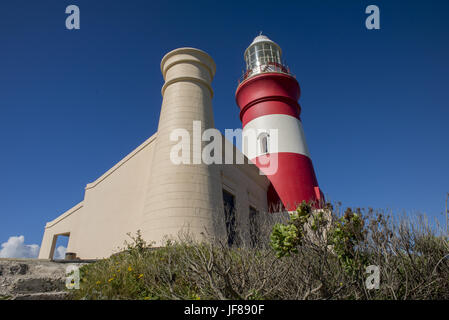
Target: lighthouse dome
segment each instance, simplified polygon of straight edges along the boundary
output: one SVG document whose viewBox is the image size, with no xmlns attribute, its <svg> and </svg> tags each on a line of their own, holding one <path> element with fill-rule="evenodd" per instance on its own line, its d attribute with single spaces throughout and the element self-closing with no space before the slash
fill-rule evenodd
<svg viewBox="0 0 449 320">
<path fill-rule="evenodd" d="M 252 46 L 255 43 L 265 41 L 267 41 L 274 42 L 271 40 L 266 36 L 261 34 L 261 35 L 256 36 L 251 44 Z"/>
<path fill-rule="evenodd" d="M 247 51 L 256 44 L 265 42 L 266 43 L 271 45 L 272 46 L 276 47 L 280 54 L 282 54 L 282 51 L 278 44 L 274 42 L 274 41 L 270 39 L 265 35 L 260 34 L 254 38 L 252 42 L 245 51 L 245 56 L 247 52 Z"/>
</svg>

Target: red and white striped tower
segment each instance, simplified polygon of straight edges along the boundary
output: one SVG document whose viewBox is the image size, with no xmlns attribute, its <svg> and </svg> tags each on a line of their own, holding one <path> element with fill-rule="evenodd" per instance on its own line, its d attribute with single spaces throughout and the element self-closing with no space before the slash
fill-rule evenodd
<svg viewBox="0 0 449 320">
<path fill-rule="evenodd" d="M 303 200 L 314 203 L 316 207 L 320 207 L 323 201 L 323 195 L 318 185 L 314 170 L 306 143 L 300 116 L 301 109 L 298 100 L 300 96 L 300 88 L 298 82 L 281 61 L 281 48 L 274 42 L 264 35 L 258 35 L 244 53 L 246 64 L 246 72 L 236 91 L 236 101 L 240 108 L 240 117 L 243 128 L 243 137 L 250 130 L 257 131 L 257 147 L 250 146 L 251 152 L 247 147 L 243 147 L 244 151 L 250 160 L 254 163 L 266 174 L 285 208 L 290 211 L 294 210 Z M 266 169 L 266 161 L 277 161 L 277 170 L 271 171 Z M 277 129 L 277 141 L 270 141 L 270 133 L 273 129 Z"/>
</svg>

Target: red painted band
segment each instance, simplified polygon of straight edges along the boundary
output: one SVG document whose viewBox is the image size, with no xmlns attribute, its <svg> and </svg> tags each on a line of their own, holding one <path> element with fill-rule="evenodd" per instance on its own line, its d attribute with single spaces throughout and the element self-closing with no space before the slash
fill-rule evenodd
<svg viewBox="0 0 449 320">
<path fill-rule="evenodd" d="M 261 103 L 275 100 L 287 104 L 293 109 L 298 109 L 298 115 L 300 108 L 299 110 L 298 100 L 300 96 L 300 88 L 298 83 L 295 78 L 287 74 L 275 73 L 264 73 L 250 78 L 239 85 L 236 92 L 236 101 L 241 110 L 240 114 L 240 118 L 243 119 L 244 115 L 248 110 L 253 108 Z"/>
<path fill-rule="evenodd" d="M 304 200 L 307 202 L 311 201 L 318 203 L 322 200 L 322 192 L 317 192 L 318 184 L 311 160 L 306 156 L 294 153 L 279 153 L 260 156 L 252 160 L 261 171 L 267 174 L 268 179 L 270 180 L 278 195 L 287 210 L 292 211 Z M 277 171 L 270 175 L 266 163 L 271 163 L 268 167 L 275 166 L 274 161 L 277 161 Z"/>
</svg>

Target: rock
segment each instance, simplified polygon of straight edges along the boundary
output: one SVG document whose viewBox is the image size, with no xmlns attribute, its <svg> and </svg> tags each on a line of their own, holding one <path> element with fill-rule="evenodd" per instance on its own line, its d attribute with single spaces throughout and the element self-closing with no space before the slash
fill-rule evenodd
<svg viewBox="0 0 449 320">
<path fill-rule="evenodd" d="M 86 263 L 82 261 L 71 263 L 66 263 L 35 259 L 10 259 L 0 258 L 0 300 L 10 299 L 21 300 L 59 300 L 67 298 L 68 292 L 65 287 L 66 275 L 66 271 L 69 266 L 74 264 L 80 267 Z"/>
<path fill-rule="evenodd" d="M 38 278 L 30 278 L 26 279 L 19 279 L 13 284 L 12 291 L 14 293 L 34 293 L 43 292 L 60 291 L 64 290 L 65 286 L 65 279 Z"/>
<path fill-rule="evenodd" d="M 41 292 L 39 293 L 23 294 L 19 294 L 15 296 L 12 300 L 64 300 L 67 298 L 68 294 L 67 292 Z"/>
<path fill-rule="evenodd" d="M 26 274 L 29 268 L 27 264 L 21 263 L 22 264 L 18 264 L 10 266 L 9 270 L 10 274 L 15 275 L 13 274 L 18 274 L 22 275 Z"/>
</svg>

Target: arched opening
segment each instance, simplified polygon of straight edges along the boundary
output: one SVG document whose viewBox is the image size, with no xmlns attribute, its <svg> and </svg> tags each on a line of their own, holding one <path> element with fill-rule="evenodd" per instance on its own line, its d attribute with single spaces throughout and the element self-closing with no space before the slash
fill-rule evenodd
<svg viewBox="0 0 449 320">
<path fill-rule="evenodd" d="M 258 137 L 259 145 L 259 150 L 261 154 L 265 154 L 269 153 L 269 134 L 265 132 L 261 132 Z"/>
</svg>

